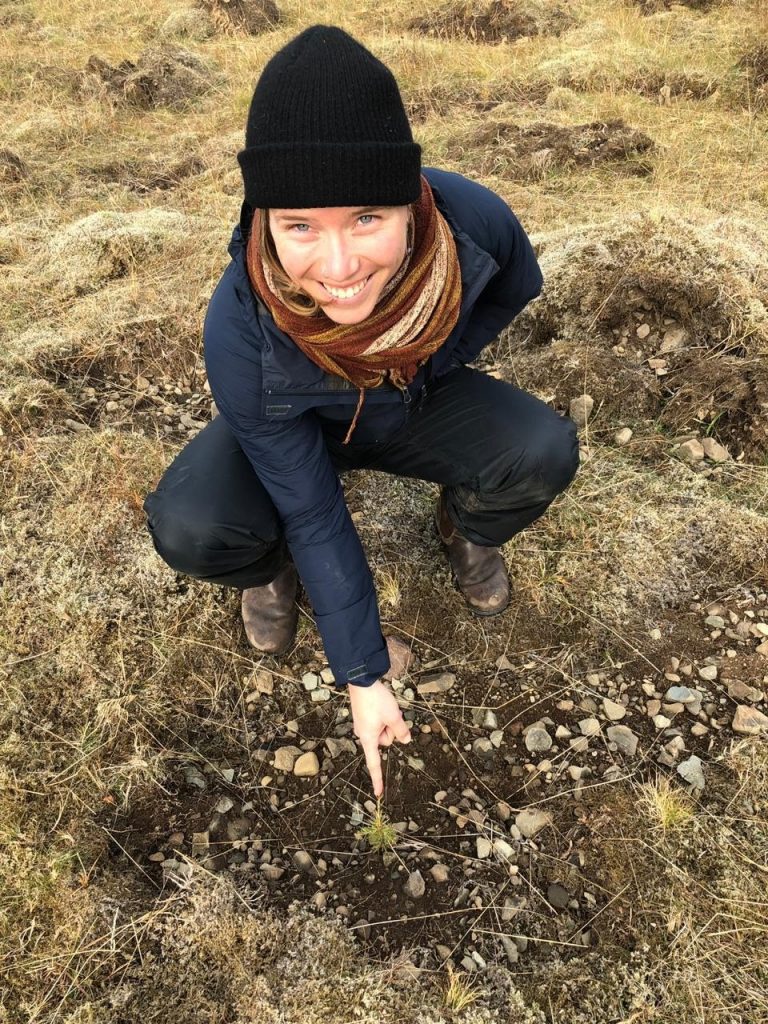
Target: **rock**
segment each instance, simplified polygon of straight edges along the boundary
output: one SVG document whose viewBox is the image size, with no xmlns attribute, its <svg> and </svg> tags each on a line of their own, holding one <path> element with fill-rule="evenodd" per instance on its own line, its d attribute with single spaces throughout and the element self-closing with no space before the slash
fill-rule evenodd
<svg viewBox="0 0 768 1024">
<path fill-rule="evenodd" d="M 607 718 L 611 721 L 618 721 L 624 718 L 626 714 L 626 709 L 623 704 L 609 699 L 610 698 L 604 698 L 602 703 L 603 705 L 603 710 Z"/>
<path fill-rule="evenodd" d="M 489 739 L 491 743 L 495 748 L 499 748 L 503 740 L 504 734 L 502 730 L 495 730 L 490 734 Z"/>
<path fill-rule="evenodd" d="M 229 796 L 222 796 L 215 806 L 214 810 L 220 814 L 225 814 L 234 807 L 234 803 Z"/>
<path fill-rule="evenodd" d="M 735 732 L 744 735 L 757 735 L 762 731 L 768 731 L 768 717 L 756 709 L 748 706 L 738 705 L 732 723 L 732 727 Z"/>
<path fill-rule="evenodd" d="M 716 666 L 712 665 L 706 665 L 698 669 L 698 674 L 700 678 L 706 681 L 716 681 L 718 674 L 718 670 Z"/>
<path fill-rule="evenodd" d="M 493 839 L 493 853 L 496 858 L 503 861 L 511 860 L 514 856 L 514 850 L 512 846 L 502 838 Z"/>
<path fill-rule="evenodd" d="M 732 698 L 738 700 L 746 700 L 754 703 L 762 701 L 764 697 L 762 690 L 752 687 L 740 680 L 733 679 L 728 682 L 728 695 Z"/>
<path fill-rule="evenodd" d="M 600 734 L 600 723 L 597 718 L 591 717 L 582 720 L 578 723 L 581 734 L 588 737 L 594 736 Z"/>
<path fill-rule="evenodd" d="M 436 883 L 441 884 L 446 883 L 449 878 L 449 870 L 445 864 L 437 863 L 430 868 L 430 873 Z"/>
<path fill-rule="evenodd" d="M 204 831 L 202 832 L 192 832 L 192 847 L 191 852 L 193 857 L 195 857 L 207 854 L 209 847 L 209 831 Z"/>
<path fill-rule="evenodd" d="M 347 738 L 340 738 L 326 737 L 324 741 L 330 757 L 333 759 L 337 758 L 340 754 L 345 753 L 356 755 L 358 751 L 355 742 Z"/>
<path fill-rule="evenodd" d="M 699 692 L 683 686 L 673 686 L 668 688 L 665 694 L 665 700 L 673 702 L 679 702 L 685 704 L 702 700 Z"/>
<path fill-rule="evenodd" d="M 500 940 L 509 964 L 516 964 L 519 959 L 519 952 L 515 943 L 510 937 L 501 933 Z"/>
<path fill-rule="evenodd" d="M 550 905 L 556 909 L 561 910 L 567 908 L 570 898 L 569 892 L 561 885 L 555 882 L 549 885 L 547 891 L 547 900 Z"/>
<path fill-rule="evenodd" d="M 311 691 L 317 688 L 320 682 L 320 678 L 315 672 L 307 672 L 302 677 L 302 684 L 307 691 Z"/>
<path fill-rule="evenodd" d="M 654 725 L 657 730 L 662 730 L 669 727 L 671 724 L 671 720 L 663 715 L 662 714 L 658 714 L 653 717 L 653 721 Z"/>
<path fill-rule="evenodd" d="M 422 682 L 417 685 L 417 691 L 421 696 L 439 694 L 446 692 L 451 689 L 456 680 L 456 676 L 452 673 L 443 673 L 437 675 L 426 677 Z"/>
<path fill-rule="evenodd" d="M 499 670 L 509 670 L 513 669 L 513 665 L 507 657 L 507 656 L 503 654 L 496 660 L 495 665 Z"/>
<path fill-rule="evenodd" d="M 490 857 L 492 846 L 490 840 L 483 836 L 479 836 L 476 840 L 476 845 L 477 857 L 482 859 Z"/>
<path fill-rule="evenodd" d="M 629 756 L 633 756 L 637 750 L 638 738 L 628 727 L 619 725 L 608 727 L 607 732 L 608 739 L 615 744 L 621 752 Z"/>
<path fill-rule="evenodd" d="M 687 337 L 687 333 L 685 328 L 680 326 L 671 327 L 664 332 L 661 345 L 658 351 L 662 355 L 672 352 L 678 351 L 684 347 Z"/>
<path fill-rule="evenodd" d="M 293 774 L 298 777 L 311 777 L 317 775 L 320 769 L 318 758 L 314 751 L 310 751 L 302 754 L 296 761 L 293 770 Z"/>
<path fill-rule="evenodd" d="M 528 751 L 538 753 L 547 751 L 552 747 L 553 741 L 546 729 L 541 723 L 535 723 L 526 730 L 525 739 L 525 746 Z"/>
<path fill-rule="evenodd" d="M 552 823 L 553 818 L 551 813 L 547 811 L 543 811 L 532 808 L 525 808 L 516 815 L 515 820 L 515 825 L 523 837 L 527 838 L 531 838 L 537 834 L 543 828 Z"/>
<path fill-rule="evenodd" d="M 636 329 L 636 334 L 639 339 L 644 339 L 648 337 L 651 331 L 650 325 L 646 323 L 641 323 Z"/>
<path fill-rule="evenodd" d="M 329 667 L 324 667 L 321 671 L 320 675 L 323 682 L 327 685 L 331 685 L 335 683 L 335 678 L 332 671 Z"/>
<path fill-rule="evenodd" d="M 285 874 L 285 868 L 268 863 L 263 863 L 259 865 L 259 869 L 264 878 L 270 881 L 277 881 Z"/>
<path fill-rule="evenodd" d="M 692 439 L 681 444 L 678 449 L 678 454 L 682 460 L 690 464 L 698 463 L 704 459 L 704 449 L 700 441 L 696 439 Z"/>
<path fill-rule="evenodd" d="M 721 615 L 712 614 L 705 617 L 705 624 L 715 629 L 725 629 L 727 624 L 725 620 Z"/>
<path fill-rule="evenodd" d="M 716 463 L 720 463 L 730 460 L 730 455 L 726 448 L 720 444 L 712 437 L 705 437 L 702 441 L 702 446 L 706 457 L 710 460 Z"/>
<path fill-rule="evenodd" d="M 682 762 L 677 767 L 677 772 L 684 780 L 697 789 L 703 790 L 705 786 L 705 780 L 701 761 L 699 757 L 692 754 L 689 758 Z"/>
<path fill-rule="evenodd" d="M 768 658 L 768 639 L 759 645 L 756 649 L 757 653 L 767 658 Z"/>
<path fill-rule="evenodd" d="M 278 748 L 274 754 L 273 765 L 277 771 L 289 773 L 293 771 L 296 760 L 302 753 L 301 748 L 291 745 Z"/>
<path fill-rule="evenodd" d="M 297 869 L 313 878 L 319 877 L 320 873 L 310 854 L 303 850 L 298 850 L 293 853 L 292 859 L 294 864 Z"/>
<path fill-rule="evenodd" d="M 424 879 L 419 870 L 416 870 L 410 873 L 404 885 L 404 891 L 406 895 L 413 899 L 417 899 L 423 896 L 426 888 Z"/>
<path fill-rule="evenodd" d="M 484 760 L 492 760 L 496 748 L 488 738 L 482 737 L 474 740 L 472 744 L 472 749 L 475 754 Z"/>
<path fill-rule="evenodd" d="M 242 840 L 248 836 L 252 829 L 252 823 L 250 819 L 244 816 L 240 816 L 233 819 L 227 823 L 226 832 L 227 838 L 232 842 L 236 842 Z"/>
<path fill-rule="evenodd" d="M 583 428 L 587 423 L 594 407 L 594 401 L 592 397 L 587 394 L 572 398 L 569 404 L 569 415 L 579 429 Z"/>
<path fill-rule="evenodd" d="M 408 644 L 394 636 L 387 636 L 385 640 L 390 660 L 390 667 L 384 674 L 383 678 L 388 680 L 395 679 L 401 679 L 406 675 L 414 660 L 414 655 Z"/>
<path fill-rule="evenodd" d="M 614 435 L 614 443 L 619 446 L 624 446 L 630 441 L 633 435 L 632 428 L 624 427 L 616 431 Z"/>
<path fill-rule="evenodd" d="M 254 677 L 249 680 L 249 685 L 262 694 L 272 694 L 274 686 L 272 673 L 267 670 L 262 669 L 257 671 Z"/>
<path fill-rule="evenodd" d="M 696 737 L 702 737 L 707 734 L 709 730 L 707 726 L 701 723 L 695 723 L 691 728 L 691 734 Z"/>
<path fill-rule="evenodd" d="M 494 730 L 498 729 L 498 724 L 497 717 L 493 711 L 487 710 L 483 719 L 482 727 L 490 730 Z"/>
</svg>

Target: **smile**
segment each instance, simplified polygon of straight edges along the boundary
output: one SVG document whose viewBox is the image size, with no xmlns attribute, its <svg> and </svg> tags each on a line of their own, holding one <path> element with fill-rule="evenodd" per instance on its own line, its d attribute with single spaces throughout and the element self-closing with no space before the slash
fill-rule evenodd
<svg viewBox="0 0 768 1024">
<path fill-rule="evenodd" d="M 338 301 L 342 301 L 349 300 L 356 297 L 364 291 L 372 275 L 371 274 L 355 286 L 343 289 L 332 288 L 321 282 L 322 285 L 328 294 Z"/>
</svg>

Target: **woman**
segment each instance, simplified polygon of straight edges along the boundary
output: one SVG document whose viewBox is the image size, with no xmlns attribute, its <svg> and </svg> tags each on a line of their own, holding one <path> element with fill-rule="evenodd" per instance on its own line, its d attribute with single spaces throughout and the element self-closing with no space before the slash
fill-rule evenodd
<svg viewBox="0 0 768 1024">
<path fill-rule="evenodd" d="M 347 509 L 338 474 L 362 466 L 441 484 L 435 520 L 459 587 L 475 615 L 497 615 L 509 604 L 509 584 L 500 546 L 543 513 L 574 476 L 579 461 L 575 424 L 522 390 L 466 366 L 539 292 L 543 281 L 529 240 L 507 205 L 496 194 L 460 175 L 421 166 L 421 147 L 414 142 L 395 78 L 370 52 L 338 27 L 315 25 L 302 32 L 269 60 L 255 88 L 239 160 L 246 197 L 228 249 L 231 260 L 211 298 L 204 325 L 205 360 L 211 390 L 219 413 L 178 455 L 144 505 L 156 550 L 173 568 L 203 580 L 242 589 L 242 615 L 249 642 L 260 651 L 281 654 L 292 642 L 297 622 L 296 591 L 299 577 L 308 595 L 337 688 L 348 687 L 356 735 L 362 743 L 376 796 L 383 792 L 379 748 L 411 737 L 394 696 L 384 680 L 395 645 L 382 636 L 371 571 Z"/>
</svg>

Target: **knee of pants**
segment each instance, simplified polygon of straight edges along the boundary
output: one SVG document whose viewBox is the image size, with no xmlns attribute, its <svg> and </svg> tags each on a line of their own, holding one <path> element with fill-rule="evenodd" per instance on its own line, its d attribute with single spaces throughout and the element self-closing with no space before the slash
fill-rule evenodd
<svg viewBox="0 0 768 1024">
<path fill-rule="evenodd" d="M 547 424 L 547 428 L 533 435 L 523 451 L 516 451 L 510 454 L 503 480 L 493 489 L 518 503 L 525 498 L 525 504 L 550 503 L 559 494 L 567 488 L 575 476 L 579 466 L 579 452 L 576 425 L 570 418 L 558 418 Z"/>
<path fill-rule="evenodd" d="M 279 539 L 272 544 L 253 539 L 251 544 L 245 542 L 245 538 L 233 536 L 229 545 L 224 530 L 214 528 L 213 524 L 194 519 L 176 510 L 163 511 L 155 495 L 150 495 L 143 504 L 147 517 L 147 527 L 158 555 L 175 571 L 198 578 L 221 576 L 235 569 L 268 556 L 273 547 L 278 547 Z"/>
</svg>

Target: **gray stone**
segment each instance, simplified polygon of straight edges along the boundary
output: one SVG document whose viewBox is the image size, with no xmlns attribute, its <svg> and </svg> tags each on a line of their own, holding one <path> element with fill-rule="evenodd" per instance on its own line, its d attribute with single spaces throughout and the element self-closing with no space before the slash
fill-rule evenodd
<svg viewBox="0 0 768 1024">
<path fill-rule="evenodd" d="M 516 815 L 515 820 L 515 824 L 521 835 L 529 839 L 546 826 L 552 823 L 553 818 L 551 813 L 547 811 L 537 810 L 533 808 L 525 808 Z"/>
<path fill-rule="evenodd" d="M 689 758 L 682 762 L 677 767 L 677 772 L 683 779 L 697 789 L 703 790 L 705 786 L 705 780 L 701 761 L 699 757 L 692 754 Z"/>
<path fill-rule="evenodd" d="M 617 446 L 624 446 L 630 441 L 633 435 L 632 429 L 628 427 L 623 427 L 616 431 L 614 435 L 614 441 Z"/>
<path fill-rule="evenodd" d="M 493 850 L 494 856 L 503 861 L 510 860 L 514 857 L 514 848 L 507 842 L 503 839 L 497 838 L 493 840 Z"/>
<path fill-rule="evenodd" d="M 701 693 L 697 691 L 684 686 L 670 686 L 665 693 L 665 700 L 675 702 L 679 702 L 685 704 L 696 702 L 701 700 Z"/>
<path fill-rule="evenodd" d="M 748 706 L 740 705 L 736 709 L 732 723 L 732 727 L 735 732 L 744 735 L 757 735 L 762 731 L 768 731 L 768 717 L 756 709 Z"/>
<path fill-rule="evenodd" d="M 324 702 L 330 699 L 330 691 L 324 687 L 319 687 L 311 691 L 310 695 L 311 699 L 314 703 Z"/>
<path fill-rule="evenodd" d="M 299 747 L 288 745 L 279 748 L 274 752 L 273 765 L 277 771 L 291 773 L 293 770 L 296 759 L 303 753 Z"/>
<path fill-rule="evenodd" d="M 440 694 L 446 692 L 451 689 L 456 680 L 456 676 L 452 673 L 447 673 L 426 677 L 416 688 L 418 693 L 422 696 Z"/>
<path fill-rule="evenodd" d="M 424 879 L 419 870 L 416 870 L 410 873 L 404 885 L 404 891 L 406 895 L 412 898 L 417 899 L 423 896 L 426 888 Z"/>
<path fill-rule="evenodd" d="M 317 688 L 320 682 L 320 678 L 315 672 L 307 672 L 302 677 L 302 684 L 307 691 L 311 691 Z"/>
<path fill-rule="evenodd" d="M 718 674 L 718 670 L 716 666 L 712 665 L 706 665 L 698 669 L 698 674 L 700 678 L 706 681 L 716 681 Z"/>
<path fill-rule="evenodd" d="M 628 727 L 619 725 L 608 727 L 607 734 L 609 741 L 613 742 L 621 752 L 629 756 L 633 756 L 637 750 L 638 738 Z"/>
<path fill-rule="evenodd" d="M 476 840 L 476 845 L 477 857 L 482 859 L 490 857 L 492 846 L 490 840 L 483 836 L 479 836 Z"/>
<path fill-rule="evenodd" d="M 604 698 L 602 703 L 604 712 L 607 718 L 611 721 L 619 721 L 625 717 L 626 713 L 626 709 L 623 704 L 612 700 L 608 698 Z"/>
<path fill-rule="evenodd" d="M 221 797 L 215 806 L 214 810 L 220 814 L 225 814 L 234 807 L 234 803 L 231 798 L 225 795 Z"/>
<path fill-rule="evenodd" d="M 582 428 L 586 425 L 594 407 L 594 400 L 589 394 L 583 394 L 572 399 L 569 404 L 569 416 L 576 424 L 577 428 Z"/>
<path fill-rule="evenodd" d="M 552 738 L 543 725 L 539 723 L 535 723 L 526 731 L 525 738 L 525 746 L 528 751 L 537 753 L 544 752 L 550 749 L 553 744 Z"/>
<path fill-rule="evenodd" d="M 481 737 L 474 740 L 472 744 L 473 751 L 476 755 L 485 760 L 489 760 L 492 759 L 495 751 L 495 747 L 489 739 L 484 737 Z"/>
<path fill-rule="evenodd" d="M 700 441 L 696 439 L 692 439 L 683 443 L 679 446 L 678 453 L 682 460 L 690 464 L 701 462 L 704 458 L 704 449 Z"/>
<path fill-rule="evenodd" d="M 326 737 L 324 741 L 330 757 L 334 759 L 345 752 L 353 755 L 357 755 L 357 748 L 354 742 L 348 738 L 340 738 Z"/>
<path fill-rule="evenodd" d="M 449 870 L 445 864 L 437 863 L 430 868 L 430 873 L 436 883 L 442 884 L 447 882 L 449 878 Z"/>
<path fill-rule="evenodd" d="M 726 448 L 720 444 L 712 437 L 706 437 L 702 439 L 702 444 L 705 456 L 710 460 L 716 463 L 724 462 L 730 460 L 730 455 Z"/>
<path fill-rule="evenodd" d="M 735 679 L 728 682 L 728 695 L 735 700 L 747 700 L 753 703 L 761 702 L 764 698 L 764 695 L 762 691 L 743 682 Z"/>
<path fill-rule="evenodd" d="M 582 720 L 578 723 L 581 734 L 588 737 L 594 736 L 600 734 L 600 723 L 597 718 L 591 717 Z"/>
<path fill-rule="evenodd" d="M 293 853 L 292 860 L 297 869 L 313 878 L 319 877 L 320 873 L 310 854 L 303 850 L 298 850 Z"/>
<path fill-rule="evenodd" d="M 547 900 L 550 905 L 556 909 L 562 910 L 567 908 L 570 898 L 569 892 L 561 885 L 555 882 L 549 885 L 547 891 Z"/>
</svg>

